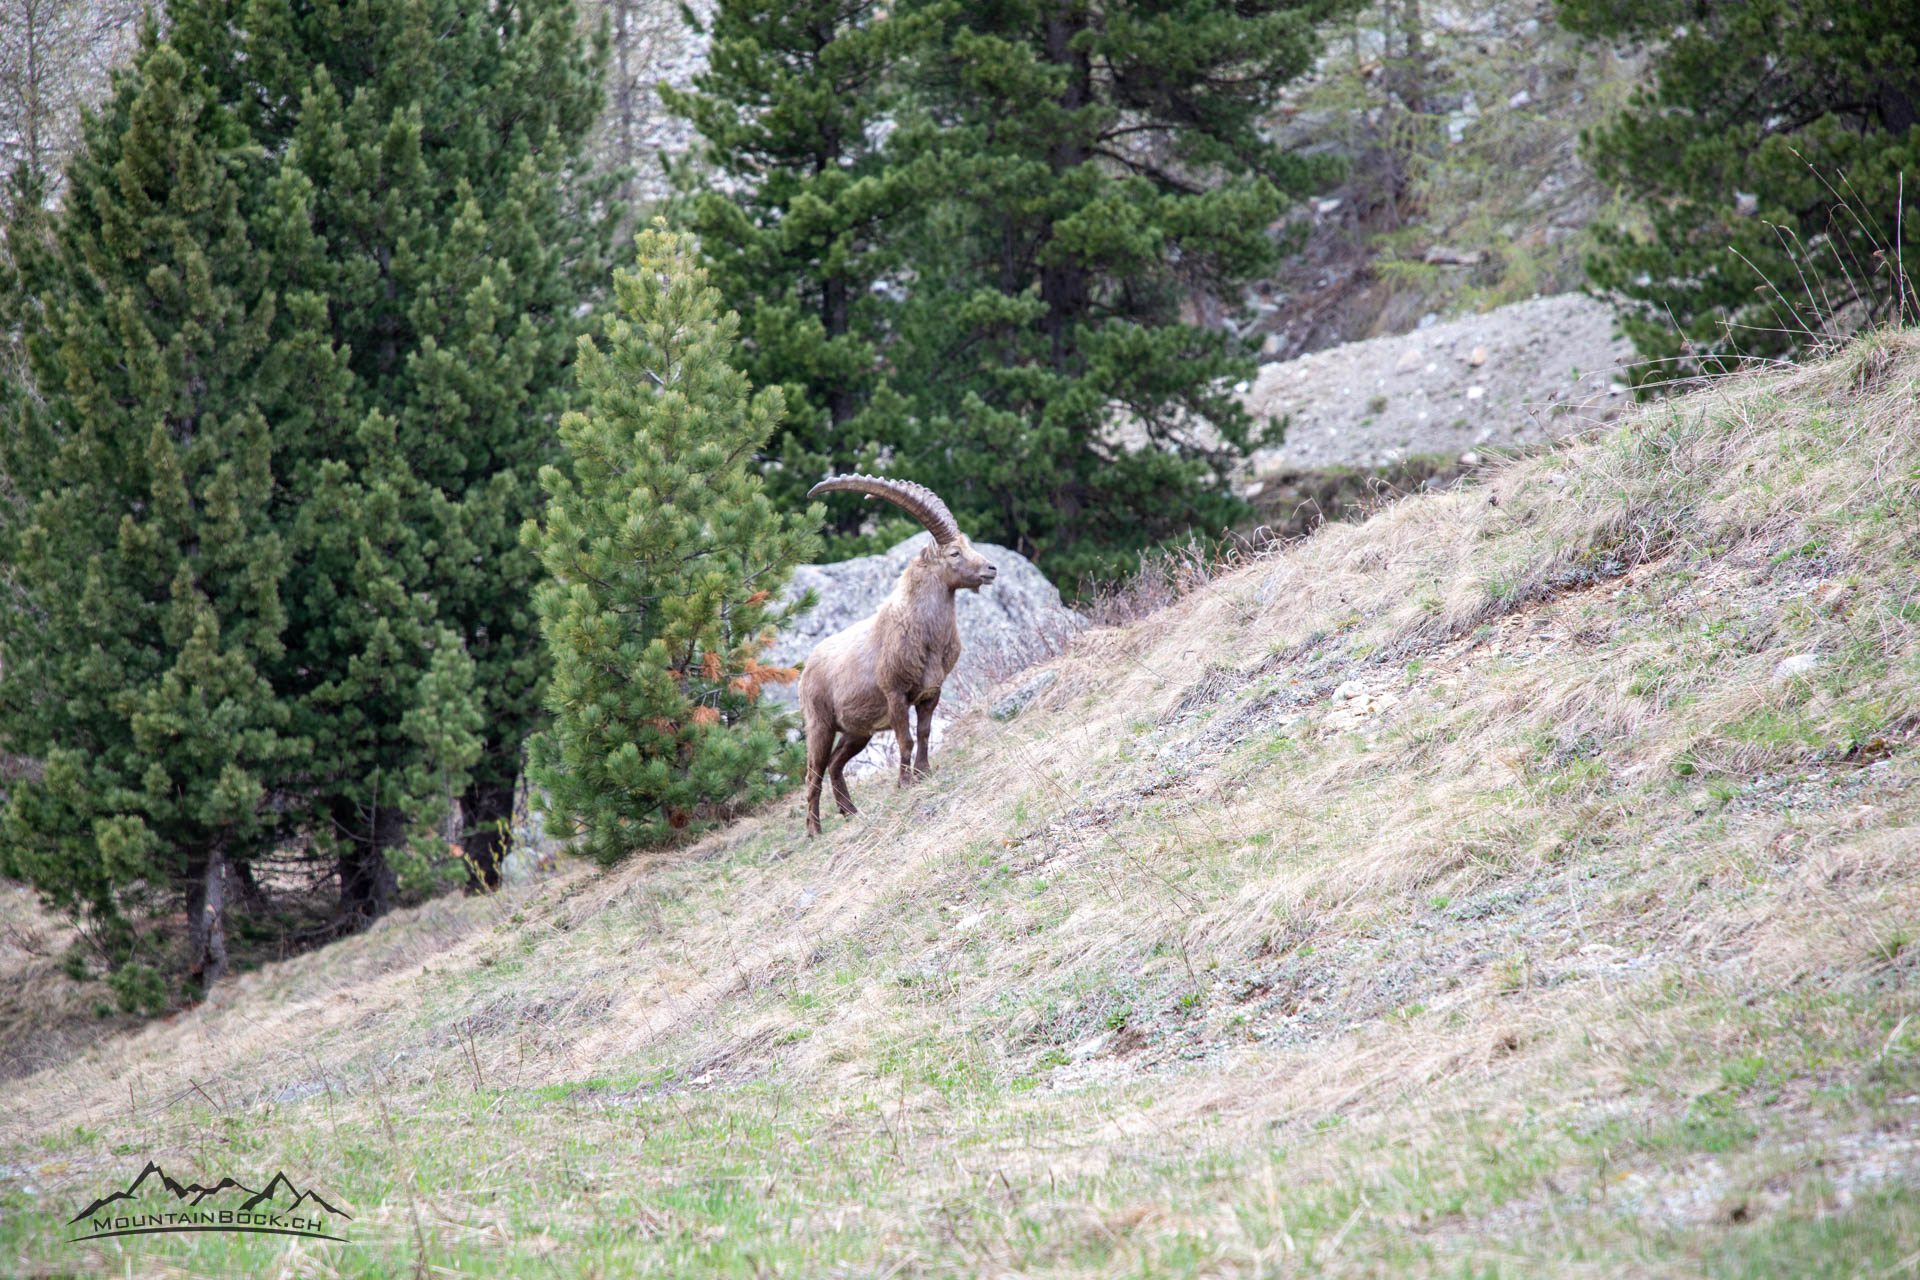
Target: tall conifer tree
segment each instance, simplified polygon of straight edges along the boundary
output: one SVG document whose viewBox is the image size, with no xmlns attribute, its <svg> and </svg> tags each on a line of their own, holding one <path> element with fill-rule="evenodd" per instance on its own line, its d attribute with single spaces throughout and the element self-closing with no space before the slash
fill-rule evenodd
<svg viewBox="0 0 1920 1280">
<path fill-rule="evenodd" d="M 1920 10 L 1905 0 L 1561 0 L 1560 20 L 1583 35 L 1650 42 L 1653 83 L 1638 89 L 1618 116 L 1583 139 L 1585 155 L 1601 177 L 1642 201 L 1651 232 L 1598 224 L 1599 248 L 1586 265 L 1593 283 L 1619 301 L 1623 327 L 1647 361 L 1631 373 L 1639 383 L 1664 384 L 1715 363 L 1716 356 L 1773 355 L 1818 345 L 1849 330 L 1920 310 Z"/>
<path fill-rule="evenodd" d="M 151 32 L 90 135 L 67 207 L 49 221 L 32 197 L 10 200 L 6 321 L 32 353 L 33 385 L 12 385 L 0 524 L 14 598 L 0 659 L 0 750 L 45 761 L 46 777 L 11 788 L 18 868 L 60 900 L 105 914 L 128 883 L 170 886 L 217 851 L 245 882 L 246 854 L 295 834 L 338 856 L 339 923 L 352 928 L 392 903 L 392 849 L 461 800 L 485 877 L 538 705 L 539 654 L 528 592 L 537 563 L 516 536 L 567 395 L 567 367 L 614 214 L 582 171 L 580 147 L 598 106 L 599 54 L 583 45 L 571 0 L 463 5 L 454 0 L 176 1 L 164 43 Z M 224 689 L 197 746 L 180 739 L 202 699 Z M 136 779 L 153 793 L 139 800 L 122 779 L 143 750 L 163 757 Z M 162 419 L 179 453 L 177 487 L 151 428 Z M 211 771 L 221 808 L 197 799 L 191 767 Z M 192 642 L 197 683 L 166 680 Z M 95 566 L 98 587 L 81 593 L 60 571 Z M 221 823 L 214 845 L 180 824 Z M 166 719 L 161 696 L 193 704 Z M 184 486 L 186 507 L 159 492 Z"/>
<path fill-rule="evenodd" d="M 32 383 L 8 382 L 0 444 L 0 567 L 8 597 L 0 611 L 0 744 L 41 766 L 11 781 L 0 829 L 0 873 L 32 882 L 51 903 L 81 915 L 123 978 L 158 966 L 138 927 L 143 918 L 188 906 L 188 971 L 209 985 L 227 966 L 222 916 L 227 879 L 285 831 L 272 803 L 278 781 L 303 767 L 305 749 L 267 675 L 285 656 L 287 541 L 270 516 L 274 486 L 272 424 L 292 397 L 337 405 L 343 386 L 329 352 L 278 341 L 284 307 L 273 286 L 271 256 L 246 218 L 246 193 L 259 182 L 267 160 L 193 67 L 147 31 L 135 68 L 123 73 L 69 168 L 65 208 L 50 219 L 32 197 L 15 202 L 7 231 L 3 321 L 23 338 Z M 121 984 L 124 996 L 158 997 L 153 982 Z"/>
<path fill-rule="evenodd" d="M 600 287 L 615 213 L 605 202 L 608 183 L 587 177 L 583 148 L 600 106 L 604 49 L 582 41 L 574 0 L 246 0 L 182 0 L 170 7 L 171 39 L 199 67 L 257 144 L 281 159 L 279 181 L 258 214 L 280 234 L 279 282 L 325 300 L 292 327 L 334 346 L 349 369 L 351 412 L 282 430 L 285 523 L 292 553 L 290 649 L 274 678 L 316 751 L 306 790 L 310 825 L 338 849 L 343 918 L 369 918 L 386 909 L 395 884 L 387 853 L 422 815 L 420 785 L 456 785 L 479 880 L 493 884 L 525 740 L 538 718 L 538 640 L 528 595 L 537 564 L 518 542 L 518 523 L 539 499 L 533 477 L 551 452 L 583 300 Z M 421 718 L 474 727 L 480 747 L 464 780 L 433 762 L 418 733 Z M 413 691 L 456 687 L 444 628 L 474 663 L 474 707 L 437 715 Z"/>
<path fill-rule="evenodd" d="M 1320 25 L 1344 0 L 987 0 L 958 7 L 918 78 L 927 114 L 894 144 L 915 162 L 937 206 L 914 258 L 914 279 L 900 322 L 904 384 L 917 388 L 919 431 L 905 446 L 906 463 L 974 521 L 1063 580 L 1113 564 L 1115 555 L 1195 526 L 1218 529 L 1240 510 L 1225 485 L 1255 426 L 1229 389 L 1254 367 L 1221 333 L 1186 322 L 1181 309 L 1198 292 L 1231 298 L 1282 249 L 1268 229 L 1290 201 L 1326 178 L 1327 166 L 1283 154 L 1265 140 L 1260 123 L 1287 82 L 1313 66 Z"/>
<path fill-rule="evenodd" d="M 1279 153 L 1260 127 L 1285 83 L 1312 67 L 1320 24 L 1351 0 L 985 0 L 981 3 L 723 0 L 714 18 L 715 62 L 694 96 L 681 99 L 729 182 L 695 202 L 695 219 L 726 295 L 748 316 L 754 372 L 797 386 L 818 412 L 792 426 L 791 454 L 771 482 L 788 502 L 829 467 L 846 467 L 863 449 L 889 469 L 936 485 L 973 528 L 1036 557 L 1051 575 L 1068 581 L 1168 534 L 1228 522 L 1240 509 L 1224 485 L 1254 426 L 1228 388 L 1253 368 L 1222 334 L 1183 321 L 1183 306 L 1199 292 L 1230 298 L 1283 248 L 1268 229 L 1290 200 L 1322 182 L 1332 166 Z"/>
<path fill-rule="evenodd" d="M 878 0 L 719 0 L 708 22 L 709 62 L 689 93 L 662 89 L 666 104 L 691 120 L 704 145 L 704 159 L 736 181 L 728 193 L 708 188 L 698 167 L 686 166 L 687 180 L 701 184 L 690 200 L 690 224 L 708 257 L 716 286 L 743 317 L 743 367 L 756 385 L 784 387 L 788 413 L 765 452 L 780 465 L 767 471 L 768 492 L 776 502 L 797 508 L 813 483 L 828 473 L 873 468 L 878 446 L 898 439 L 899 400 L 873 397 L 882 380 L 887 302 L 874 292 L 906 259 L 904 236 L 920 195 L 912 172 L 889 163 L 883 140 L 904 104 L 898 72 L 938 28 L 939 8 L 902 16 Z M 867 512 L 844 505 L 829 527 L 829 556 L 866 550 L 858 534 Z"/>
<path fill-rule="evenodd" d="M 534 743 L 535 776 L 547 787 L 555 826 L 581 831 L 590 854 L 610 861 L 752 804 L 797 781 L 801 746 L 784 740 L 784 717 L 759 700 L 762 684 L 796 676 L 757 661 L 774 629 L 796 606 L 772 603 L 793 567 L 818 545 L 809 530 L 822 511 L 782 512 L 769 502 L 753 459 L 780 421 L 784 400 L 778 386 L 756 392 L 732 364 L 740 322 L 707 281 L 691 237 L 655 228 L 641 233 L 636 268 L 614 273 L 617 313 L 604 351 L 583 337 L 576 369 L 589 404 L 560 424 L 570 468 L 546 467 L 540 475 L 549 497 L 543 520 L 527 522 L 522 537 L 537 551 L 549 577 L 534 595 L 553 669 L 547 694 L 554 725 Z"/>
</svg>

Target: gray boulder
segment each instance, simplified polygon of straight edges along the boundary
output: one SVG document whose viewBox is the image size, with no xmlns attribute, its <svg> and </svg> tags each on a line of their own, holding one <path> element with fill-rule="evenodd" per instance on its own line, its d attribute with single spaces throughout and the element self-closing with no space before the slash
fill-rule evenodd
<svg viewBox="0 0 1920 1280">
<path fill-rule="evenodd" d="M 956 604 L 963 653 L 946 685 L 940 710 L 958 712 L 998 682 L 1055 653 L 1084 624 L 1080 616 L 1065 607 L 1058 592 L 1029 560 L 1008 548 L 976 542 L 975 547 L 999 569 L 996 581 L 979 592 L 960 591 Z M 818 642 L 872 613 L 888 595 L 911 559 L 932 540 L 924 531 L 880 554 L 824 565 L 799 565 L 784 595 L 792 600 L 811 588 L 820 602 L 778 637 L 762 661 L 783 666 L 801 663 Z M 797 702 L 797 686 L 768 686 L 768 694 L 790 704 Z"/>
</svg>

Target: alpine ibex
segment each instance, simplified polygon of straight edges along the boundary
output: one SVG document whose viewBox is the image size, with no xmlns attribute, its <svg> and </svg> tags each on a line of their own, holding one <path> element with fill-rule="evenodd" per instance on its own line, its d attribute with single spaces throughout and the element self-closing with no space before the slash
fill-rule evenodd
<svg viewBox="0 0 1920 1280">
<path fill-rule="evenodd" d="M 956 591 L 983 587 L 995 580 L 997 568 L 976 552 L 941 499 L 920 484 L 852 474 L 832 477 L 814 486 L 808 496 L 841 490 L 889 500 L 920 520 L 935 541 L 912 560 L 892 592 L 873 615 L 820 642 L 806 659 L 798 693 L 806 725 L 808 834 L 819 834 L 821 778 L 830 776 L 836 804 L 843 815 L 856 813 L 844 776 L 845 765 L 866 746 L 873 735 L 892 728 L 899 749 L 899 785 L 904 786 L 928 772 L 928 748 L 933 714 L 944 682 L 962 654 L 955 609 Z M 918 711 L 918 749 L 909 734 L 908 708 Z"/>
</svg>

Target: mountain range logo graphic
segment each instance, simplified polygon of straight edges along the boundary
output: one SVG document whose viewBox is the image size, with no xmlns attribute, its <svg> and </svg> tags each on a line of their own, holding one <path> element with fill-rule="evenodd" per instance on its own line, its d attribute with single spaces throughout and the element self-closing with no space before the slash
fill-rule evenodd
<svg viewBox="0 0 1920 1280">
<path fill-rule="evenodd" d="M 300 1187 L 279 1171 L 260 1190 L 225 1175 L 211 1185 L 178 1181 L 151 1159 L 125 1187 L 94 1200 L 70 1219 L 68 1226 L 86 1224 L 91 1233 L 75 1237 L 75 1241 L 124 1235 L 208 1231 L 225 1231 L 296 1235 L 340 1241 L 344 1238 L 326 1233 L 324 1215 L 351 1220 L 352 1215 L 324 1198 L 316 1189 Z M 171 1211 L 136 1210 L 131 1202 L 151 1200 L 165 1193 L 181 1206 Z M 245 1196 L 237 1204 L 212 1199 L 229 1193 Z"/>
</svg>

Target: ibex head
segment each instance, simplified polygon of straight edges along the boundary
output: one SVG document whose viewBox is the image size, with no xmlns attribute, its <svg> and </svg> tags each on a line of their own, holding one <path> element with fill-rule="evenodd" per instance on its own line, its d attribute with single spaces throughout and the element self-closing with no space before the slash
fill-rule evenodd
<svg viewBox="0 0 1920 1280">
<path fill-rule="evenodd" d="M 942 500 L 927 487 L 910 482 L 855 474 L 828 478 L 813 487 L 807 496 L 836 491 L 856 492 L 890 501 L 916 518 L 933 536 L 934 542 L 917 556 L 918 563 L 939 574 L 944 585 L 953 590 L 978 589 L 994 581 L 998 569 L 975 550 Z"/>
</svg>

